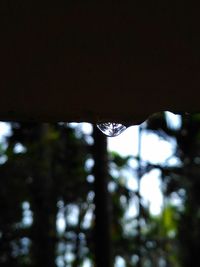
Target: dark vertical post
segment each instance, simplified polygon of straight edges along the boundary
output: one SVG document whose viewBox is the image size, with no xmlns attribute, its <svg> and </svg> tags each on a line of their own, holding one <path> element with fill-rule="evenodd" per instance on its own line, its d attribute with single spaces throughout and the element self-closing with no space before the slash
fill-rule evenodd
<svg viewBox="0 0 200 267">
<path fill-rule="evenodd" d="M 105 136 L 95 127 L 93 129 L 94 146 L 93 144 L 93 153 L 94 165 L 93 172 L 95 179 L 94 185 L 95 197 L 94 201 L 95 203 L 95 267 L 109 267 L 113 266 L 112 263 L 111 243 L 110 224 L 109 196 L 108 189 L 108 169 L 107 146 L 107 140 Z"/>
</svg>

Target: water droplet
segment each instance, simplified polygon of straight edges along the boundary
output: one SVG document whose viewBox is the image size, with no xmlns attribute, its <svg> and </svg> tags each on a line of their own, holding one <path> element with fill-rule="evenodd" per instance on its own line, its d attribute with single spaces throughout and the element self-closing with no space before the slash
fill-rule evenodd
<svg viewBox="0 0 200 267">
<path fill-rule="evenodd" d="M 122 124 L 115 123 L 111 123 L 110 122 L 106 123 L 101 123 L 97 124 L 97 126 L 106 136 L 113 137 L 117 136 L 126 130 L 127 127 Z"/>
</svg>

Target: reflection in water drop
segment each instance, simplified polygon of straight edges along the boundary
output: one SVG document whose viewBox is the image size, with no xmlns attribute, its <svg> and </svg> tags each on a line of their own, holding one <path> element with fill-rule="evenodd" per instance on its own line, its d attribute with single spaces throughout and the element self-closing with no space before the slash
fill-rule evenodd
<svg viewBox="0 0 200 267">
<path fill-rule="evenodd" d="M 121 124 L 116 123 L 112 123 L 108 122 L 109 123 L 101 123 L 97 124 L 97 126 L 106 136 L 113 137 L 117 136 L 126 130 L 127 127 Z"/>
</svg>

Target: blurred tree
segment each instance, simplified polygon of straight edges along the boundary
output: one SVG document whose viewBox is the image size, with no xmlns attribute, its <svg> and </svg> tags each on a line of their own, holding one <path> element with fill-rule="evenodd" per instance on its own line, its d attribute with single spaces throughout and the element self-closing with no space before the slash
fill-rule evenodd
<svg viewBox="0 0 200 267">
<path fill-rule="evenodd" d="M 91 259 L 96 266 L 113 266 L 115 257 L 122 256 L 129 266 L 136 266 L 131 256 L 135 255 L 139 258 L 138 250 L 141 244 L 138 245 L 138 223 L 132 229 L 135 234 L 126 231 L 126 211 L 131 204 L 131 199 L 139 196 L 138 192 L 133 192 L 123 182 L 124 178 L 120 170 L 127 168 L 130 157 L 123 158 L 117 153 L 107 154 L 106 138 L 95 128 L 93 133 L 94 145 L 89 145 L 84 137 L 66 124 L 13 123 L 11 123 L 11 135 L 7 138 L 8 147 L 1 154 L 7 156 L 7 160 L 0 165 L 0 174 L 2 185 L 0 195 L 2 205 L 0 209 L 2 216 L 0 223 L 2 235 L 0 242 L 1 249 L 0 256 L 1 261 L 6 267 L 12 261 L 13 266 L 31 266 L 35 267 L 43 265 L 54 266 L 60 263 L 69 266 L 81 266 L 86 258 Z M 94 200 L 95 208 L 95 224 L 92 219 L 88 226 L 84 226 L 85 219 L 89 213 L 94 210 L 91 197 L 92 193 L 96 193 Z M 23 207 L 28 203 L 32 218 L 28 225 L 23 224 Z M 66 227 L 62 232 L 58 232 L 56 225 L 57 218 L 62 212 Z M 145 208 L 140 204 L 141 213 L 138 218 L 133 218 L 133 221 L 143 219 L 145 214 Z M 75 217 L 76 222 L 70 222 L 75 207 L 78 213 Z M 117 180 L 112 173 L 114 168 L 119 176 Z M 91 166 L 91 160 L 94 160 L 94 168 L 88 167 L 87 160 Z M 94 183 L 90 181 L 92 175 L 94 175 Z M 95 225 L 95 234 L 93 237 L 93 229 Z M 94 251 L 94 240 L 97 248 Z M 8 199 L 8 194 L 13 196 Z M 10 227 L 8 217 L 10 215 Z"/>
<path fill-rule="evenodd" d="M 12 244 L 15 240 L 14 234 L 18 229 L 24 230 L 20 223 L 22 219 L 22 203 L 26 201 L 30 204 L 33 214 L 33 223 L 26 231 L 26 235 L 30 240 L 30 250 L 29 261 L 23 263 L 32 266 L 56 266 L 56 250 L 58 239 L 56 228 L 56 222 L 58 209 L 57 204 L 59 200 L 63 200 L 66 206 L 69 203 L 78 203 L 86 201 L 87 193 L 89 189 L 86 179 L 87 173 L 84 166 L 88 151 L 86 142 L 82 139 L 75 136 L 74 130 L 64 124 L 57 124 L 53 125 L 33 123 L 11 123 L 12 132 L 8 140 L 8 146 L 6 150 L 7 160 L 5 163 L 0 165 L 1 189 L 0 191 L 1 205 L 0 209 L 1 213 L 0 231 L 3 233 L 0 239 L 0 245 L 5 251 L 5 256 L 1 248 L 0 262 L 9 264 L 12 257 L 18 262 L 20 254 L 16 248 L 18 243 L 24 236 L 17 232 L 19 237 L 13 249 Z M 20 146 L 22 151 L 16 154 L 16 148 Z"/>
<path fill-rule="evenodd" d="M 181 117 L 182 124 L 180 128 L 176 129 L 172 129 L 167 123 L 164 113 L 160 113 L 148 121 L 148 129 L 153 130 L 165 137 L 171 137 L 175 139 L 177 144 L 175 156 L 179 159 L 178 163 L 173 166 L 158 166 L 162 172 L 163 186 L 164 193 L 168 199 L 173 199 L 174 196 L 179 199 L 178 209 L 174 210 L 174 215 L 177 226 L 175 239 L 176 237 L 178 241 L 175 251 L 182 267 L 196 266 L 200 266 L 199 248 L 200 250 L 200 230 L 199 226 L 200 222 L 200 177 L 199 179 L 200 170 L 200 118 L 199 114 L 183 115 Z M 169 215 L 169 209 L 164 212 Z"/>
<path fill-rule="evenodd" d="M 83 266 L 85 260 L 91 261 L 92 266 L 116 266 L 117 259 L 124 262 L 124 266 L 131 267 L 149 267 L 153 266 L 162 267 L 179 267 L 198 266 L 200 262 L 198 255 L 200 235 L 199 225 L 200 221 L 200 182 L 199 178 L 200 166 L 200 115 L 182 116 L 182 124 L 180 128 L 173 128 L 168 124 L 164 113 L 159 113 L 147 121 L 142 131 L 152 131 L 164 139 L 173 138 L 177 145 L 175 153 L 176 163 L 172 165 L 167 162 L 161 166 L 142 161 L 139 153 L 137 157 L 123 157 L 115 152 L 107 153 L 106 138 L 95 128 L 93 132 L 93 141 L 88 143 L 87 139 L 82 132 L 74 129 L 67 124 L 11 123 L 11 135 L 7 139 L 7 144 L 0 147 L 0 244 L 0 265 L 4 267 L 11 266 L 37 267 L 42 265 L 53 266 L 65 266 L 74 267 Z M 162 188 L 165 200 L 163 209 L 160 215 L 154 216 L 150 213 L 148 204 L 144 201 L 140 194 L 140 182 L 143 176 L 153 169 L 160 169 L 163 183 Z M 126 172 L 139 182 L 137 189 L 131 190 L 127 182 Z M 128 212 L 133 205 L 136 209 L 135 214 L 130 216 Z M 174 195 L 179 201 L 178 205 L 173 204 Z M 134 159 L 135 167 L 130 167 L 129 162 Z M 59 219 L 62 225 L 62 229 L 58 229 Z"/>
</svg>

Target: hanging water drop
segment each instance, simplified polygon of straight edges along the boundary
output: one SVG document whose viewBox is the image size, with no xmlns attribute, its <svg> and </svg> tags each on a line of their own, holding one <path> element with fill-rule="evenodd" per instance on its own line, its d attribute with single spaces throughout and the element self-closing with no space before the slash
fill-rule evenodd
<svg viewBox="0 0 200 267">
<path fill-rule="evenodd" d="M 112 123 L 108 122 L 109 123 L 101 123 L 97 124 L 97 126 L 100 130 L 101 131 L 107 136 L 109 137 L 113 137 L 117 136 L 126 130 L 127 127 L 125 125 L 116 123 Z"/>
</svg>

